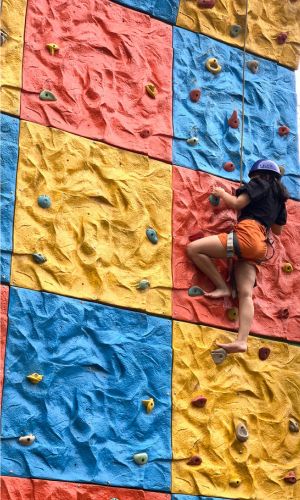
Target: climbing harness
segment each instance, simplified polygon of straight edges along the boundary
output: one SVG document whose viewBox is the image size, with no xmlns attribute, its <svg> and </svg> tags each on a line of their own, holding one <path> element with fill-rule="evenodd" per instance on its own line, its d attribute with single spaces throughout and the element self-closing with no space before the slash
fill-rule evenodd
<svg viewBox="0 0 300 500">
<path fill-rule="evenodd" d="M 233 231 L 228 234 L 227 238 L 226 255 L 228 259 L 232 259 L 236 254 L 238 258 L 241 258 L 241 253 L 236 233 L 237 232 Z"/>
<path fill-rule="evenodd" d="M 245 79 L 246 57 L 246 41 L 247 37 L 248 17 L 248 8 L 249 0 L 246 0 L 246 11 L 245 20 L 244 37 L 243 56 L 243 60 L 242 83 L 242 115 L 241 132 L 240 155 L 240 184 L 244 183 L 243 182 L 243 150 L 244 136 L 245 102 Z"/>
</svg>

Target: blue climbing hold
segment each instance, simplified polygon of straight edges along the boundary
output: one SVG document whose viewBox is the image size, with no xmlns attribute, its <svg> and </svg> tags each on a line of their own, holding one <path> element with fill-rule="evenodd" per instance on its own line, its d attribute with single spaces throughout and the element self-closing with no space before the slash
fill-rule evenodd
<svg viewBox="0 0 300 500">
<path fill-rule="evenodd" d="M 42 208 L 46 209 L 51 207 L 51 200 L 49 196 L 45 195 L 40 195 L 38 198 L 38 205 Z"/>
<path fill-rule="evenodd" d="M 204 295 L 204 292 L 200 287 L 196 286 L 192 286 L 188 291 L 188 295 L 192 297 L 200 296 Z"/>
<path fill-rule="evenodd" d="M 47 258 L 43 255 L 39 253 L 36 253 L 32 254 L 33 259 L 36 263 L 41 264 L 45 263 L 47 260 Z"/>
<path fill-rule="evenodd" d="M 158 243 L 158 237 L 156 231 L 152 228 L 147 228 L 146 233 L 147 237 L 151 243 L 156 244 Z"/>
<path fill-rule="evenodd" d="M 209 199 L 210 203 L 214 206 L 218 206 L 220 202 L 220 198 L 212 194 L 209 197 Z"/>
<path fill-rule="evenodd" d="M 47 101 L 56 101 L 57 99 L 53 93 L 47 90 L 44 90 L 39 93 L 40 100 Z"/>
</svg>

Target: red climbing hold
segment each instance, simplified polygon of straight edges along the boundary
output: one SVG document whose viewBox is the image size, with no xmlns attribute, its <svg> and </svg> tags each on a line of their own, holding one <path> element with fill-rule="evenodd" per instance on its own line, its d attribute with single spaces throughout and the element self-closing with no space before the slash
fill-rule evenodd
<svg viewBox="0 0 300 500">
<path fill-rule="evenodd" d="M 150 131 L 149 129 L 145 129 L 140 132 L 140 136 L 143 138 L 148 138 L 151 134 L 150 135 Z"/>
<path fill-rule="evenodd" d="M 234 171 L 235 169 L 235 164 L 234 166 L 233 162 L 228 162 L 224 163 L 223 167 L 225 171 L 230 172 Z"/>
<path fill-rule="evenodd" d="M 191 90 L 191 91 L 189 95 L 192 102 L 198 102 L 201 96 L 201 90 L 199 89 L 195 89 Z"/>
<path fill-rule="evenodd" d="M 207 400 L 208 399 L 203 396 L 199 396 L 195 398 L 194 398 L 191 402 L 192 405 L 197 407 L 202 408 L 206 405 Z"/>
<path fill-rule="evenodd" d="M 259 349 L 259 359 L 263 361 L 266 360 L 269 356 L 271 351 L 270 348 L 266 347 L 263 347 Z"/>
<path fill-rule="evenodd" d="M 283 308 L 278 311 L 277 316 L 280 319 L 287 319 L 289 316 L 289 312 L 288 308 Z"/>
<path fill-rule="evenodd" d="M 199 456 L 195 455 L 194 457 L 193 455 L 187 463 L 189 465 L 196 466 L 201 465 L 202 461 L 202 460 Z"/>
<path fill-rule="evenodd" d="M 277 42 L 279 45 L 283 45 L 286 41 L 288 36 L 288 33 L 284 32 L 277 34 Z"/>
<path fill-rule="evenodd" d="M 238 115 L 236 110 L 234 110 L 231 116 L 228 120 L 228 124 L 231 128 L 236 129 L 239 127 L 239 122 Z"/>
<path fill-rule="evenodd" d="M 285 136 L 289 135 L 290 131 L 289 127 L 285 126 L 281 126 L 278 128 L 278 132 L 281 137 L 284 136 Z"/>
<path fill-rule="evenodd" d="M 206 8 L 209 9 L 214 7 L 216 2 L 216 0 L 198 0 L 198 6 L 202 8 Z"/>
<path fill-rule="evenodd" d="M 284 481 L 287 483 L 291 484 L 295 484 L 297 480 L 296 475 L 294 471 L 291 471 L 284 477 Z"/>
</svg>

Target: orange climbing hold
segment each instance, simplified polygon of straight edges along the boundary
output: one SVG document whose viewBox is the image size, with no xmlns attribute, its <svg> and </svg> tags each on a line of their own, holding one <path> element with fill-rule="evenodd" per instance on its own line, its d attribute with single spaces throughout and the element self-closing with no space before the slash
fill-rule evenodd
<svg viewBox="0 0 300 500">
<path fill-rule="evenodd" d="M 290 131 L 289 127 L 285 126 L 281 126 L 278 128 L 278 132 L 281 137 L 284 136 L 285 136 L 289 135 Z"/>
<path fill-rule="evenodd" d="M 231 128 L 236 129 L 239 127 L 239 123 L 238 114 L 236 110 L 234 110 L 231 116 L 228 120 L 228 124 Z"/>
<path fill-rule="evenodd" d="M 229 162 L 224 163 L 223 167 L 225 171 L 230 172 L 234 171 L 236 167 L 235 166 L 233 162 L 227 161 Z"/>
<path fill-rule="evenodd" d="M 201 96 L 201 90 L 199 89 L 193 89 L 192 91 L 191 89 L 190 95 L 189 93 L 190 99 L 193 102 L 198 102 Z"/>
</svg>

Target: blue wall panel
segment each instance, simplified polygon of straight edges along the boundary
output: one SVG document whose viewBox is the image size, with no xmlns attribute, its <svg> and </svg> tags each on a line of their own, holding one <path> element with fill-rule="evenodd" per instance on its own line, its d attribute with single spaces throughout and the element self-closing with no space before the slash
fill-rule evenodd
<svg viewBox="0 0 300 500">
<path fill-rule="evenodd" d="M 13 224 L 15 196 L 15 189 L 18 155 L 19 119 L 1 113 L 0 118 L 1 122 L 0 126 L 1 134 L 0 162 L 1 168 L 1 210 L 0 214 L 1 218 L 0 229 L 0 245 L 1 255 L 0 259 L 1 267 L 1 282 L 8 283 L 10 276 L 11 257 L 12 247 Z"/>
<path fill-rule="evenodd" d="M 173 494 L 172 496 L 172 500 L 226 500 L 224 497 L 223 499 L 214 497 L 198 496 L 184 495 L 178 494 Z M 229 500 L 228 498 L 227 500 Z"/>
<path fill-rule="evenodd" d="M 97 304 L 29 290 L 12 288 L 10 294 L 8 340 L 7 344 L 3 404 L 3 429 L 2 454 L 3 474 L 25 477 L 35 477 L 61 480 L 91 482 L 156 490 L 170 490 L 171 432 L 171 322 L 168 320 Z M 133 454 L 146 451 L 150 459 L 147 465 L 139 466 L 133 460 Z M 36 441 L 27 448 L 19 444 L 18 437 L 30 433 L 36 435 Z M 147 414 L 141 401 L 149 396 L 154 398 L 156 404 L 153 413 Z M 25 376 L 33 372 L 43 373 L 45 379 L 37 385 L 32 385 Z"/>
<path fill-rule="evenodd" d="M 177 165 L 200 170 L 233 180 L 239 180 L 239 156 L 241 124 L 238 129 L 229 128 L 227 121 L 235 109 L 241 118 L 243 52 L 207 37 L 175 27 L 173 31 L 174 59 L 173 82 L 174 89 L 173 100 L 174 141 L 173 146 L 173 163 Z M 283 179 L 293 198 L 300 199 L 300 179 L 298 157 L 295 80 L 294 72 L 269 61 L 247 54 L 247 60 L 256 59 L 260 64 L 258 74 L 253 74 L 247 67 L 246 72 L 245 103 L 244 180 L 247 180 L 247 173 L 254 162 L 260 158 L 271 158 L 286 168 L 286 174 Z M 215 76 L 205 68 L 206 59 L 216 56 L 223 70 Z M 189 92 L 196 87 L 202 90 L 201 99 L 196 103 L 190 101 Z M 291 131 L 287 137 L 279 137 L 278 127 L 282 125 L 288 125 Z M 235 171 L 228 173 L 223 168 L 223 163 L 231 161 L 238 167 Z M 200 139 L 196 146 L 187 145 L 186 139 L 195 135 Z"/>
<path fill-rule="evenodd" d="M 113 0 L 118 3 L 131 8 L 141 11 L 171 24 L 175 24 L 177 16 L 180 0 L 148 0 L 150 1 L 142 0 Z"/>
</svg>

